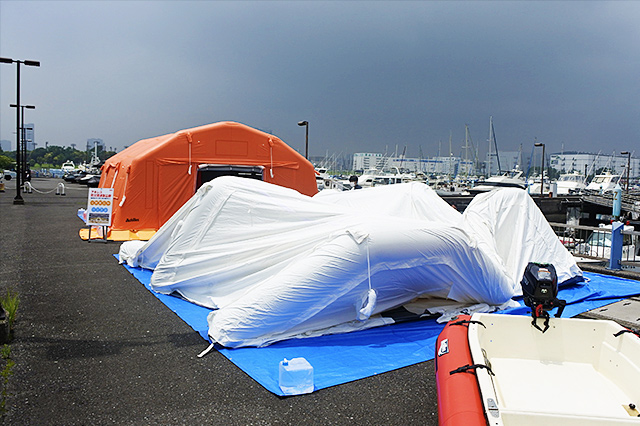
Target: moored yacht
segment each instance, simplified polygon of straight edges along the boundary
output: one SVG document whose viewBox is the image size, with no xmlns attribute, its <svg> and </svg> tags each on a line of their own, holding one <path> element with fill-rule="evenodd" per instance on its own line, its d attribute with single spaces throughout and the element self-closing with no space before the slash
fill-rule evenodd
<svg viewBox="0 0 640 426">
<path fill-rule="evenodd" d="M 331 182 L 331 177 L 328 173 L 328 169 L 324 167 L 320 167 L 315 169 L 315 173 L 317 185 L 319 191 L 325 189 L 332 187 Z"/>
<path fill-rule="evenodd" d="M 531 194 L 536 195 L 540 195 L 541 191 L 542 179 L 540 175 L 535 175 L 537 176 L 530 177 L 527 183 L 527 191 Z M 546 175 L 544 181 L 544 185 L 542 188 L 542 193 L 547 195 L 550 191 L 550 186 L 549 181 Z"/>
<path fill-rule="evenodd" d="M 64 173 L 69 172 L 76 169 L 76 167 L 73 161 L 69 160 L 62 164 L 61 168 L 63 172 Z"/>
<path fill-rule="evenodd" d="M 525 189 L 526 185 L 523 175 L 523 171 L 515 168 L 514 170 L 506 172 L 501 175 L 488 177 L 484 182 L 479 182 L 479 184 L 469 190 L 473 194 L 490 191 L 496 189 L 507 187 Z"/>
<path fill-rule="evenodd" d="M 565 195 L 578 194 L 582 192 L 586 187 L 585 182 L 585 176 L 577 171 L 574 171 L 570 173 L 561 174 L 559 178 L 556 182 L 558 195 Z"/>
<path fill-rule="evenodd" d="M 586 187 L 584 192 L 591 193 L 597 193 L 606 194 L 612 192 L 615 188 L 615 187 L 619 182 L 621 175 L 617 174 L 612 174 L 609 172 L 604 172 L 606 173 L 596 175 L 592 180 Z"/>
<path fill-rule="evenodd" d="M 417 177 L 414 174 L 400 173 L 399 169 L 395 167 L 396 171 L 395 173 L 381 173 L 374 169 L 371 169 L 366 173 L 358 177 L 358 184 L 364 188 L 373 186 L 403 183 L 414 181 Z"/>
</svg>

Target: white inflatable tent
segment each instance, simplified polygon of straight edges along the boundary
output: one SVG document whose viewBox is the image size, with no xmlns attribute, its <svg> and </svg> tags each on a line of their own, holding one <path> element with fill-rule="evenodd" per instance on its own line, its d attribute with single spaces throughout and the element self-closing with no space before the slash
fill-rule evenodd
<svg viewBox="0 0 640 426">
<path fill-rule="evenodd" d="M 214 309 L 209 316 L 209 336 L 226 347 L 258 346 L 289 338 L 348 331 L 386 323 L 377 314 L 422 297 L 434 297 L 472 304 L 502 305 L 519 293 L 522 272 L 529 261 L 554 263 L 561 283 L 582 275 L 570 254 L 560 243 L 538 208 L 526 192 L 518 189 L 504 189 L 476 196 L 463 215 L 456 211 L 427 186 L 419 183 L 386 186 L 357 191 L 340 192 L 324 191 L 312 198 L 289 189 L 258 181 L 232 177 L 220 177 L 204 185 L 159 231 L 148 243 L 128 242 L 121 246 L 120 259 L 132 265 L 153 269 L 151 285 L 155 291 L 167 294 L 176 293 L 193 302 Z"/>
</svg>

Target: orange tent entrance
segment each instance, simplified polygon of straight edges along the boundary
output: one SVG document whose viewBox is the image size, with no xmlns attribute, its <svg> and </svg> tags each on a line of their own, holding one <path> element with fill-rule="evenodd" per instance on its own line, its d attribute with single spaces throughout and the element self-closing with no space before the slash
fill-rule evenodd
<svg viewBox="0 0 640 426">
<path fill-rule="evenodd" d="M 313 196 L 317 191 L 314 168 L 311 163 L 277 137 L 242 124 L 233 122 L 219 122 L 140 141 L 107 160 L 103 166 L 99 188 L 114 188 L 112 223 L 107 239 L 116 240 L 148 239 L 188 200 L 193 196 L 199 185 L 220 175 L 236 175 L 259 179 L 282 186 L 294 189 L 303 194 Z M 82 229 L 80 237 L 89 238 L 89 229 Z M 99 236 L 93 231 L 91 238 Z"/>
</svg>

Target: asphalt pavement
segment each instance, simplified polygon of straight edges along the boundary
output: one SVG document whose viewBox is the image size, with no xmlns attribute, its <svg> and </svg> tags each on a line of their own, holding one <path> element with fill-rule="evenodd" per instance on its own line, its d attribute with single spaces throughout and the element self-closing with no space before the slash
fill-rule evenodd
<svg viewBox="0 0 640 426">
<path fill-rule="evenodd" d="M 87 205 L 87 187 L 65 183 L 65 196 L 54 195 L 59 179 L 36 178 L 31 182 L 36 191 L 22 195 L 25 205 L 14 205 L 15 180 L 6 182 L 6 192 L 0 192 L 0 294 L 11 288 L 19 293 L 20 303 L 10 355 L 16 363 L 8 383 L 7 411 L 3 418 L 6 424 L 26 425 L 147 424 L 204 424 L 221 423 L 235 425 L 285 424 L 338 424 L 437 425 L 436 391 L 433 360 L 353 382 L 294 397 L 278 397 L 266 390 L 215 350 L 202 359 L 195 356 L 207 346 L 204 340 L 146 289 L 115 260 L 113 254 L 118 252 L 119 243 L 86 242 L 79 238 L 78 231 L 83 225 L 76 215 L 77 209 Z"/>
</svg>

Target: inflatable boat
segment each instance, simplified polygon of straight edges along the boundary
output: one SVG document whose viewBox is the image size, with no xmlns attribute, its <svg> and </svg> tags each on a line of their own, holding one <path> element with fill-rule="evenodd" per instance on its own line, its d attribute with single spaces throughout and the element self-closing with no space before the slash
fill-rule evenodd
<svg viewBox="0 0 640 426">
<path fill-rule="evenodd" d="M 624 328 L 612 321 L 581 319 L 548 318 L 548 326 L 543 331 L 530 317 L 500 314 L 475 314 L 471 316 L 460 316 L 447 324 L 437 340 L 435 362 L 438 396 L 439 425 L 595 425 L 640 424 L 640 344 L 640 339 L 637 333 Z"/>
</svg>

